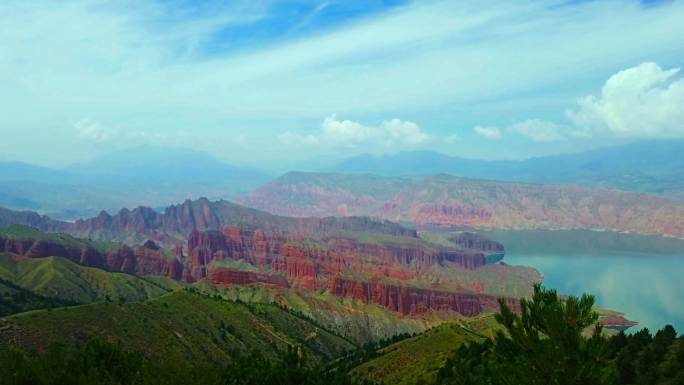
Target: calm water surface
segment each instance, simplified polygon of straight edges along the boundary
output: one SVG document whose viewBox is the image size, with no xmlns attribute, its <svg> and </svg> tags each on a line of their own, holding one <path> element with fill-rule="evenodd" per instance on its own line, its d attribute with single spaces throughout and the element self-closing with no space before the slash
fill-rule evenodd
<svg viewBox="0 0 684 385">
<path fill-rule="evenodd" d="M 658 329 L 668 323 L 674 325 L 679 333 L 684 333 L 684 241 L 661 237 L 585 231 L 484 231 L 486 235 L 506 245 L 504 262 L 513 265 L 523 265 L 535 267 L 544 275 L 544 285 L 557 289 L 560 293 L 577 295 L 587 292 L 594 294 L 599 305 L 626 313 L 627 317 L 640 323 L 633 331 L 643 327 Z"/>
</svg>

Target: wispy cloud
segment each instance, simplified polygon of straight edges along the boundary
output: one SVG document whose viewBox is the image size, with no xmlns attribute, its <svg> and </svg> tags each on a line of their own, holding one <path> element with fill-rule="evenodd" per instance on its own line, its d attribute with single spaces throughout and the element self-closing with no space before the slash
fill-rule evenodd
<svg viewBox="0 0 684 385">
<path fill-rule="evenodd" d="M 527 137 L 536 142 L 551 142 L 565 139 L 565 134 L 567 134 L 567 128 L 561 125 L 548 121 L 537 119 L 530 119 L 514 124 L 508 128 L 512 131 Z"/>
<path fill-rule="evenodd" d="M 477 126 L 472 130 L 478 135 L 486 139 L 491 140 L 500 140 L 504 137 L 500 129 L 496 127 L 487 127 Z"/>
<path fill-rule="evenodd" d="M 116 135 L 116 131 L 104 126 L 98 122 L 95 122 L 89 119 L 81 119 L 73 125 L 77 130 L 78 138 L 95 143 L 104 143 L 113 139 Z"/>
<path fill-rule="evenodd" d="M 36 134 L 55 136 L 49 145 L 66 151 L 53 152 L 77 157 L 84 138 L 73 134 L 73 123 L 84 116 L 117 129 L 119 135 L 140 131 L 160 133 L 188 130 L 203 139 L 203 149 L 248 159 L 255 151 L 237 146 L 225 151 L 232 138 L 245 133 L 250 143 L 261 143 L 262 158 L 282 156 L 282 144 L 271 139 L 287 132 L 297 136 L 301 127 L 313 126 L 332 111 L 364 121 L 381 121 L 387 117 L 402 117 L 422 123 L 420 131 L 402 122 L 393 143 L 405 137 L 414 143 L 426 143 L 424 135 L 436 137 L 453 134 L 453 127 L 471 126 L 494 105 L 498 112 L 492 121 L 481 124 L 503 127 L 507 122 L 535 117 L 542 99 L 547 111 L 558 111 L 546 120 L 560 120 L 568 99 L 556 96 L 560 88 L 566 94 L 588 95 L 609 75 L 636 62 L 654 61 L 671 68 L 684 54 L 681 38 L 684 34 L 684 3 L 678 0 L 644 8 L 638 1 L 583 2 L 558 8 L 556 2 L 432 1 L 411 3 L 317 32 L 231 49 L 234 39 L 250 39 L 250 27 L 273 17 L 273 3 L 266 1 L 209 2 L 201 9 L 183 7 L 184 2 L 128 1 L 108 3 L 87 0 L 71 2 L 9 0 L 0 2 L 0 38 L 3 53 L 0 57 L 0 103 L 4 111 L 0 116 L 0 130 L 13 136 L 13 144 L 0 143 L 0 151 L 21 156 L 17 144 L 31 144 Z M 574 120 L 600 121 L 602 129 L 621 130 L 619 123 L 606 120 L 616 104 L 602 95 L 575 110 Z M 526 128 L 538 138 L 550 138 L 547 130 Z M 653 117 L 652 122 L 662 131 L 667 124 Z M 679 101 L 676 90 L 667 92 L 671 101 Z M 243 35 L 226 33 L 237 28 Z M 446 114 L 456 108 L 464 113 Z M 461 145 L 468 146 L 466 135 Z"/>
</svg>

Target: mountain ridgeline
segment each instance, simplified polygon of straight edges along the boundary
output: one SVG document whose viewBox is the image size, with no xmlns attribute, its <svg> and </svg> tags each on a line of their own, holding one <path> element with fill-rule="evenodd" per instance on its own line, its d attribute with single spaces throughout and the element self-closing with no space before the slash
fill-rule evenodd
<svg viewBox="0 0 684 385">
<path fill-rule="evenodd" d="M 391 235 L 416 236 L 416 232 L 392 222 L 361 217 L 347 218 L 293 218 L 275 215 L 222 200 L 213 202 L 205 198 L 195 200 L 187 200 L 181 204 L 168 206 L 162 213 L 149 207 L 139 207 L 132 210 L 124 209 L 113 215 L 102 211 L 98 216 L 73 222 L 60 221 L 28 211 L 16 211 L 0 208 L 0 226 L 19 224 L 34 227 L 42 231 L 67 233 L 77 237 L 95 240 L 116 241 L 132 244 L 141 243 L 147 240 L 154 240 L 166 246 L 183 243 L 193 230 L 217 230 L 229 225 L 253 227 L 268 231 L 287 231 L 305 234 L 316 234 L 337 230 L 366 231 Z"/>
<path fill-rule="evenodd" d="M 363 155 L 351 157 L 324 171 L 361 174 L 366 173 L 391 176 L 448 174 L 468 178 L 541 183 L 570 183 L 655 194 L 677 199 L 684 199 L 684 161 L 681 156 L 684 151 L 684 140 L 670 139 L 642 141 L 618 146 L 601 148 L 583 152 L 532 158 L 524 160 L 488 160 L 470 159 L 447 155 L 431 151 L 402 152 L 385 156 Z"/>
<path fill-rule="evenodd" d="M 363 215 L 382 218 L 402 223 L 409 223 L 422 227 L 438 226 L 445 227 L 472 227 L 502 229 L 576 229 L 605 230 L 684 237 L 684 203 L 646 194 L 601 188 L 593 188 L 574 185 L 506 182 L 461 178 L 448 175 L 423 176 L 382 176 L 366 174 L 352 175 L 343 174 L 291 172 L 267 184 L 237 201 L 243 204 L 277 214 L 304 217 L 348 216 Z"/>
</svg>

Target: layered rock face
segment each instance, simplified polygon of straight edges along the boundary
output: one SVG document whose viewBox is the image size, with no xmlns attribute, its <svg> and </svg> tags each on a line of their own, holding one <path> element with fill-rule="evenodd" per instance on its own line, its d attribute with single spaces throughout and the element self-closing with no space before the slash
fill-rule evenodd
<svg viewBox="0 0 684 385">
<path fill-rule="evenodd" d="M 364 302 L 377 304 L 405 315 L 416 315 L 425 313 L 429 311 L 454 311 L 466 316 L 473 316 L 481 314 L 485 310 L 494 310 L 499 308 L 496 296 L 463 292 L 452 292 L 388 284 L 378 281 L 363 281 L 338 277 L 331 279 L 329 287 L 332 293 L 341 297 L 351 297 Z M 519 309 L 519 302 L 513 299 L 507 299 L 507 304 L 514 309 Z"/>
<path fill-rule="evenodd" d="M 66 243 L 47 240 L 13 239 L 0 237 L 0 252 L 5 252 L 26 258 L 61 257 L 82 265 L 100 268 L 110 271 L 127 273 L 139 275 L 147 275 L 151 274 L 162 275 L 178 280 L 182 278 L 183 267 L 180 258 L 169 258 L 154 242 L 150 241 L 142 245 L 132 247 L 124 245 L 105 253 L 85 243 L 70 245 Z"/>
<path fill-rule="evenodd" d="M 285 273 L 289 279 L 306 280 L 306 287 L 317 287 L 315 280 L 319 274 L 331 275 L 348 270 L 363 271 L 374 273 L 380 270 L 390 270 L 394 267 L 407 270 L 451 262 L 463 268 L 472 270 L 485 265 L 485 254 L 480 250 L 458 250 L 429 246 L 419 238 L 399 238 L 405 243 L 399 244 L 364 243 L 353 239 L 327 236 L 315 241 L 293 234 L 268 234 L 261 230 L 252 230 L 231 226 L 221 230 L 193 231 L 188 238 L 188 253 L 191 260 L 191 276 L 197 280 L 208 276 L 208 267 L 215 261 L 242 260 L 259 267 L 270 266 L 276 271 Z M 483 245 L 503 251 L 503 247 L 495 242 L 480 240 Z"/>
<path fill-rule="evenodd" d="M 424 313 L 430 310 L 443 311 L 451 310 L 466 316 L 472 316 L 480 314 L 483 309 L 478 297 L 476 294 L 443 292 L 404 286 L 390 285 L 379 282 L 368 282 L 352 280 L 341 278 L 333 278 L 330 282 L 330 289 L 333 294 L 342 297 L 351 297 L 364 302 L 377 304 L 405 315 L 415 315 Z"/>
<path fill-rule="evenodd" d="M 496 298 L 464 289 L 451 291 L 436 289 L 424 289 L 401 283 L 389 284 L 384 282 L 390 279 L 398 282 L 418 279 L 422 271 L 434 267 L 453 269 L 473 270 L 485 266 L 485 254 L 482 250 L 504 252 L 500 244 L 472 234 L 462 235 L 462 244 L 473 249 L 450 249 L 428 244 L 418 238 L 392 238 L 393 242 L 377 242 L 371 243 L 340 236 L 325 236 L 318 239 L 304 238 L 297 234 L 270 233 L 231 226 L 221 230 L 193 231 L 188 238 L 189 269 L 192 280 L 207 278 L 216 285 L 240 285 L 258 283 L 287 288 L 291 287 L 307 290 L 327 289 L 332 294 L 342 297 L 352 297 L 367 303 L 376 304 L 405 315 L 415 315 L 431 311 L 452 311 L 468 316 L 480 314 L 483 310 L 496 308 Z M 253 271 L 240 270 L 229 266 L 228 261 L 242 261 L 252 266 Z M 375 277 L 367 281 L 342 278 L 350 275 Z"/>
<path fill-rule="evenodd" d="M 97 217 L 72 223 L 50 223 L 50 226 L 90 239 L 128 242 L 105 252 L 92 247 L 34 242 L 3 242 L 3 249 L 23 257 L 60 256 L 88 266 L 142 275 L 161 275 L 188 282 L 194 282 L 205 279 L 217 285 L 239 285 L 262 284 L 299 290 L 327 290 L 334 295 L 349 296 L 348 285 L 361 287 L 361 294 L 354 295 L 365 302 L 376 304 L 407 315 L 429 311 L 448 310 L 467 315 L 479 314 L 491 300 L 482 294 L 488 290 L 481 282 L 461 279 L 471 271 L 486 266 L 486 255 L 504 250 L 501 245 L 472 234 L 464 235 L 455 242 L 456 247 L 445 247 L 430 243 L 420 238 L 415 230 L 391 222 L 363 217 L 289 218 L 270 214 L 221 201 L 216 203 L 201 199 L 169 207 L 162 213 L 146 208 L 123 210 L 114 217 L 103 212 Z M 341 277 L 358 277 L 357 283 L 350 284 Z M 164 250 L 175 250 L 175 256 Z"/>
<path fill-rule="evenodd" d="M 265 284 L 285 288 L 289 288 L 290 286 L 286 278 L 280 275 L 237 270 L 235 269 L 227 269 L 215 269 L 210 272 L 209 279 L 215 284 L 220 286 L 231 285 L 247 285 L 257 283 Z"/>
</svg>

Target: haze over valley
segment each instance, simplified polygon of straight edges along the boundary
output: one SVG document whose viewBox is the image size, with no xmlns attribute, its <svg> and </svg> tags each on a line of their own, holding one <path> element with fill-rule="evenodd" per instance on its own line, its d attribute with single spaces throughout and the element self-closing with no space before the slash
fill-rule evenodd
<svg viewBox="0 0 684 385">
<path fill-rule="evenodd" d="M 187 1 L 11 0 L 0 3 L 0 344 L 0 384 L 391 385 L 512 384 L 671 385 L 684 383 L 684 155 L 684 2 L 643 0 L 499 2 L 399 1 Z"/>
</svg>

